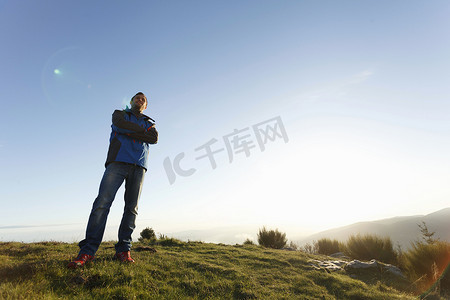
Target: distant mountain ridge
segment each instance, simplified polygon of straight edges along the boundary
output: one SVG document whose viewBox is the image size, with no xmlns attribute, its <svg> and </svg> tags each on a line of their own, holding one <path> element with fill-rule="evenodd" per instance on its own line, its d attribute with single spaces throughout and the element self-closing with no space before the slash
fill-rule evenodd
<svg viewBox="0 0 450 300">
<path fill-rule="evenodd" d="M 346 241 L 351 235 L 362 234 L 375 234 L 381 236 L 389 236 L 395 245 L 399 244 L 404 249 L 410 248 L 412 242 L 421 239 L 420 229 L 417 225 L 425 222 L 430 232 L 435 232 L 434 237 L 444 241 L 450 242 L 450 207 L 426 215 L 404 216 L 372 221 L 355 223 L 347 226 L 332 229 L 324 231 L 311 235 L 300 241 L 302 244 L 311 242 L 324 238 L 336 239 L 340 241 Z"/>
</svg>

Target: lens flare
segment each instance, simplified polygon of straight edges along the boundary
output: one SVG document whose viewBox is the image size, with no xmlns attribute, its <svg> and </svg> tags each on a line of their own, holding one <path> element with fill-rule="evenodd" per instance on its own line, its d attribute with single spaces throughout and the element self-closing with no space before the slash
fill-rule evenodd
<svg viewBox="0 0 450 300">
<path fill-rule="evenodd" d="M 89 99 L 91 88 L 95 84 L 90 77 L 92 65 L 88 63 L 90 59 L 90 54 L 82 48 L 74 46 L 58 50 L 51 55 L 46 61 L 41 74 L 41 85 L 47 101 L 49 105 L 56 105 L 62 98 L 67 99 L 68 95 L 74 99 Z"/>
</svg>

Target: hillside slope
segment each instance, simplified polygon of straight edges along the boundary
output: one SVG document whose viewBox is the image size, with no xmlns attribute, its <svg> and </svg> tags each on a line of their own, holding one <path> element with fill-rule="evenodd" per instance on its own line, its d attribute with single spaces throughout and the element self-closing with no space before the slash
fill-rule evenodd
<svg viewBox="0 0 450 300">
<path fill-rule="evenodd" d="M 394 244 L 400 244 L 403 249 L 408 249 L 413 241 L 420 239 L 420 230 L 417 224 L 422 224 L 422 221 L 426 222 L 427 226 L 430 231 L 435 231 L 435 237 L 450 242 L 450 208 L 446 208 L 427 215 L 400 217 L 392 218 L 368 222 L 361 222 L 342 227 L 331 229 L 314 234 L 302 240 L 302 243 L 312 242 L 321 238 L 331 238 L 346 242 L 349 236 L 359 234 L 375 234 L 381 236 L 386 236 L 390 237 Z"/>
<path fill-rule="evenodd" d="M 208 244 L 197 242 L 185 243 L 170 239 L 163 245 L 155 246 L 157 252 L 153 253 L 147 245 L 136 243 L 134 248 L 133 255 L 137 262 L 131 265 L 120 263 L 111 259 L 114 253 L 113 243 L 103 243 L 98 253 L 96 261 L 82 269 L 68 270 L 65 266 L 77 251 L 77 245 L 53 242 L 26 244 L 13 242 L 9 243 L 0 243 L 0 299 L 7 299 L 177 299 L 378 299 L 414 299 L 411 295 L 400 292 L 390 286 L 407 286 L 411 283 L 396 282 L 384 274 L 375 274 L 360 279 L 352 278 L 344 272 L 331 273 L 311 268 L 309 260 L 322 258 L 296 251 L 275 250 L 254 246 Z"/>
</svg>

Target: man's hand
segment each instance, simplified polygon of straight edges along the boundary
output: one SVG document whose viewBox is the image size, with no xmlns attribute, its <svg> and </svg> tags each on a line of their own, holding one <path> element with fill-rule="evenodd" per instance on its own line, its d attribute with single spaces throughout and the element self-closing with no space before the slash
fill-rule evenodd
<svg viewBox="0 0 450 300">
<path fill-rule="evenodd" d="M 132 133 L 126 134 L 131 137 L 150 144 L 156 144 L 158 140 L 158 133 L 154 126 L 154 125 L 148 129 L 149 130 L 143 133 Z"/>
</svg>

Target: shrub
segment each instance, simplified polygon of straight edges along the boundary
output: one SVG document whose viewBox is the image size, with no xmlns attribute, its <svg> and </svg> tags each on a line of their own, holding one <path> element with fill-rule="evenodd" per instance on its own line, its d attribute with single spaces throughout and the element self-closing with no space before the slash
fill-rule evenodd
<svg viewBox="0 0 450 300">
<path fill-rule="evenodd" d="M 177 239 L 173 238 L 169 238 L 165 236 L 164 237 L 164 238 L 159 239 L 157 242 L 158 245 L 165 246 L 184 246 L 185 244 L 185 243 Z"/>
<path fill-rule="evenodd" d="M 408 251 L 403 253 L 402 266 L 409 278 L 417 283 L 419 289 L 425 289 L 429 287 L 438 279 L 450 262 L 450 243 L 441 241 L 434 241 L 433 243 L 421 242 L 416 242 L 412 244 L 412 248 Z M 440 286 L 444 289 L 450 289 L 450 286 Z M 445 285 L 449 285 L 448 280 L 445 281 Z"/>
<path fill-rule="evenodd" d="M 313 254 L 314 252 L 314 246 L 312 244 L 308 243 L 304 244 L 301 248 L 300 246 L 300 251 L 305 252 L 303 253 Z"/>
<path fill-rule="evenodd" d="M 284 233 L 279 232 L 278 229 L 274 230 L 267 230 L 264 226 L 263 228 L 259 230 L 258 237 L 258 241 L 259 245 L 270 248 L 279 249 L 283 248 L 286 244 L 287 243 L 286 234 Z"/>
<path fill-rule="evenodd" d="M 292 241 L 290 241 L 288 245 L 288 249 L 289 248 L 292 250 L 296 250 L 296 251 L 300 249 L 298 248 L 300 248 L 298 244 L 297 244 Z"/>
<path fill-rule="evenodd" d="M 332 240 L 328 238 L 323 238 L 313 243 L 316 252 L 320 254 L 327 255 L 329 255 L 335 253 L 340 252 L 340 244 L 337 239 Z"/>
<path fill-rule="evenodd" d="M 254 242 L 248 238 L 244 241 L 243 245 L 254 245 Z"/>
<path fill-rule="evenodd" d="M 155 231 L 151 228 L 148 227 L 143 230 L 142 230 L 140 234 L 140 238 L 138 239 L 140 242 L 149 241 L 154 241 L 156 240 L 156 236 Z"/>
<path fill-rule="evenodd" d="M 432 244 L 438 241 L 438 239 L 434 238 L 435 231 L 431 232 L 429 230 L 425 222 L 423 220 L 422 222 L 422 226 L 421 224 L 417 224 L 420 229 L 422 240 L 428 244 Z"/>
<path fill-rule="evenodd" d="M 357 259 L 366 260 L 376 259 L 383 262 L 388 263 L 397 264 L 397 255 L 393 247 L 392 240 L 388 237 L 381 238 L 381 237 L 374 235 L 366 235 L 362 236 L 358 234 L 355 236 L 351 236 L 347 241 L 344 252 L 350 257 Z"/>
</svg>

